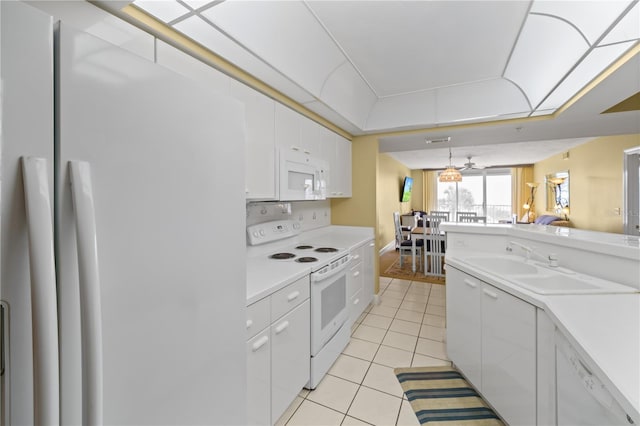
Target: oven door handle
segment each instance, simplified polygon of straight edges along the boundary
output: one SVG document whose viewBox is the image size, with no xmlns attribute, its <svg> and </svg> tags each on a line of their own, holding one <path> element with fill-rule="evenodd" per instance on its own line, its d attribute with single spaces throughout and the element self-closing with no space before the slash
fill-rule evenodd
<svg viewBox="0 0 640 426">
<path fill-rule="evenodd" d="M 349 255 L 347 261 L 336 268 L 332 270 L 328 270 L 327 272 L 323 273 L 317 272 L 311 273 L 310 278 L 311 278 L 311 282 L 315 283 L 320 282 L 339 274 L 349 267 L 350 263 L 353 257 Z"/>
</svg>

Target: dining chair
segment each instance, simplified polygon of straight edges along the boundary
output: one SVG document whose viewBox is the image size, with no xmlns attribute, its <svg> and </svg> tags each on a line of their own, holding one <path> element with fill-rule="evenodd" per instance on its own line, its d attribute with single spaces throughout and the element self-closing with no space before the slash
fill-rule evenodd
<svg viewBox="0 0 640 426">
<path fill-rule="evenodd" d="M 423 263 L 425 276 L 444 277 L 443 263 L 446 249 L 446 241 L 444 233 L 440 229 L 440 223 L 444 221 L 442 215 L 430 215 L 424 216 L 425 222 L 428 222 L 429 226 L 423 228 L 424 252 L 424 259 Z"/>
<path fill-rule="evenodd" d="M 464 219 L 468 217 L 473 217 L 477 216 L 477 213 L 476 212 L 466 211 L 460 211 L 456 213 L 457 222 L 462 222 L 466 221 Z"/>
<path fill-rule="evenodd" d="M 472 215 L 474 216 L 461 216 L 458 218 L 458 222 L 467 223 L 475 222 L 476 223 L 481 222 L 486 223 L 486 216 L 478 216 Z"/>
<path fill-rule="evenodd" d="M 403 261 L 403 255 L 410 255 L 420 263 L 419 267 L 422 268 L 422 258 L 424 242 L 422 239 L 416 239 L 415 241 L 411 239 L 411 229 L 409 229 L 409 233 L 407 234 L 403 231 L 400 218 L 400 212 L 394 212 L 393 215 L 396 238 L 396 247 L 399 251 L 400 262 L 400 266 L 402 269 Z"/>
<path fill-rule="evenodd" d="M 429 214 L 429 216 L 436 216 L 440 217 L 442 221 L 449 221 L 450 219 L 450 212 L 448 211 L 430 211 Z"/>
</svg>

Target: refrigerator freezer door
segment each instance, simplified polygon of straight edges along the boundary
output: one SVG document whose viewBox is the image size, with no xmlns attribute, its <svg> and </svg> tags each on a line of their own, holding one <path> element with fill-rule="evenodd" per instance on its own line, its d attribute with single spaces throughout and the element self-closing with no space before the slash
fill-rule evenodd
<svg viewBox="0 0 640 426">
<path fill-rule="evenodd" d="M 30 264 L 21 157 L 39 157 L 48 160 L 48 193 L 53 194 L 53 41 L 52 18 L 22 2 L 0 1 L 0 80 L 2 84 L 0 92 L 0 177 L 0 297 L 9 307 L 5 311 L 8 327 L 5 337 L 6 368 L 1 380 L 3 405 L 0 423 L 22 425 L 35 424 L 34 413 L 34 394 L 40 391 L 34 389 L 34 369 Z M 53 211 L 49 211 L 49 217 L 53 220 Z"/>
<path fill-rule="evenodd" d="M 56 224 L 59 237 L 56 248 L 60 299 L 62 424 L 83 424 L 79 405 L 82 389 L 79 284 L 74 212 L 70 188 L 69 161 L 83 161 L 90 165 L 94 202 L 102 319 L 103 424 L 246 424 L 245 289 L 244 139 L 242 105 L 228 98 L 220 97 L 152 63 L 62 24 L 59 31 L 58 100 L 56 147 Z"/>
</svg>

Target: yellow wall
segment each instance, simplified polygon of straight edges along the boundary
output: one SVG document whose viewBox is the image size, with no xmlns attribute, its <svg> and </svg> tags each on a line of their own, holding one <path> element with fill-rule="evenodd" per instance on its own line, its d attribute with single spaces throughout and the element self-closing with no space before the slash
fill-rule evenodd
<svg viewBox="0 0 640 426">
<path fill-rule="evenodd" d="M 393 212 L 409 213 L 411 209 L 410 202 L 400 203 L 400 195 L 403 182 L 405 176 L 411 176 L 411 170 L 387 154 L 380 154 L 378 158 L 378 183 L 377 192 L 378 226 L 377 239 L 382 247 L 391 242 L 395 241 L 395 229 L 393 219 Z M 412 196 L 415 191 L 413 189 Z"/>
<path fill-rule="evenodd" d="M 559 154 L 534 164 L 534 180 L 541 183 L 536 196 L 536 212 L 538 216 L 546 212 L 545 174 L 569 170 L 570 211 L 569 218 L 574 228 L 616 233 L 623 233 L 623 222 L 621 214 L 623 203 L 623 150 L 640 145 L 640 134 L 629 135 L 601 137 L 571 149 L 566 160 Z"/>
<path fill-rule="evenodd" d="M 379 256 L 377 256 L 380 246 L 377 237 L 377 211 L 376 192 L 378 169 L 378 138 L 369 136 L 363 136 L 352 139 L 352 198 L 331 199 L 331 219 L 333 225 L 360 226 L 373 227 L 376 245 L 374 260 L 375 288 L 375 293 L 379 293 Z"/>
<path fill-rule="evenodd" d="M 426 203 L 424 201 L 424 170 L 411 170 L 411 175 L 413 178 L 413 189 L 411 203 L 411 209 L 415 211 L 421 211 L 425 210 Z"/>
</svg>

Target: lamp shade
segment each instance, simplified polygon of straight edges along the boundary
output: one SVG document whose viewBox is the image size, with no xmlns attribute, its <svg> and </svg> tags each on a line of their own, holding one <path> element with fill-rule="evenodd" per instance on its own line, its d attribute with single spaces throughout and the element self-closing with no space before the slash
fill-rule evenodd
<svg viewBox="0 0 640 426">
<path fill-rule="evenodd" d="M 446 170 L 439 174 L 439 182 L 458 182 L 462 181 L 462 176 L 460 172 L 454 168 L 452 167 L 447 167 Z"/>
</svg>

